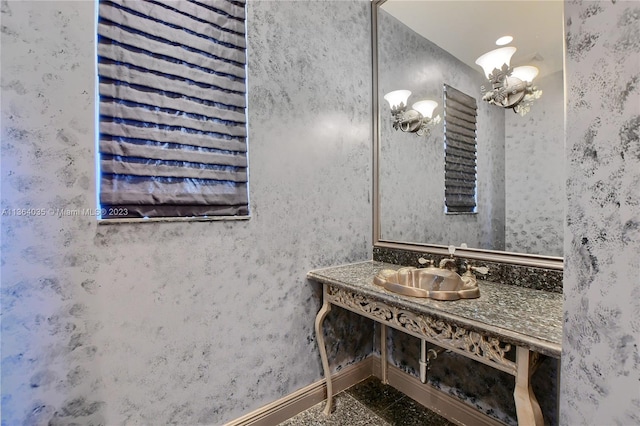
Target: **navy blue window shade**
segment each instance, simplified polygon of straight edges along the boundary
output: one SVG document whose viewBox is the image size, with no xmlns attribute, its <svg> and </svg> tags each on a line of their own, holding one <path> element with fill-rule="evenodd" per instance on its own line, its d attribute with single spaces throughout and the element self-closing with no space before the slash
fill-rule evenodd
<svg viewBox="0 0 640 426">
<path fill-rule="evenodd" d="M 100 201 L 104 219 L 131 217 L 173 217 L 248 216 L 248 172 L 247 168 L 245 3 L 241 0 L 162 1 L 158 0 L 99 0 L 98 38 L 99 109 Z"/>
<path fill-rule="evenodd" d="M 476 130 L 477 116 L 477 106 L 475 98 L 445 84 L 444 89 L 444 116 L 445 138 L 445 212 L 449 214 L 471 214 L 477 212 L 476 194 L 477 186 L 477 134 Z"/>
</svg>

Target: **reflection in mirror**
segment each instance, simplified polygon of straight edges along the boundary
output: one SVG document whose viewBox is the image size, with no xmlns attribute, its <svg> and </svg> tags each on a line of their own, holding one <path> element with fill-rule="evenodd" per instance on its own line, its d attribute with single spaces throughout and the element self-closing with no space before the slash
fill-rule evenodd
<svg viewBox="0 0 640 426">
<path fill-rule="evenodd" d="M 562 1 L 410 1 L 388 0 L 377 9 L 377 89 L 379 114 L 377 218 L 379 241 L 448 246 L 466 244 L 472 248 L 551 256 L 562 256 L 564 188 L 563 174 L 564 109 Z M 445 215 L 445 162 L 444 125 L 440 123 L 424 136 L 394 131 L 390 105 L 382 99 L 384 95 L 395 90 L 410 90 L 414 99 L 434 99 L 440 104 L 432 115 L 443 115 L 443 83 L 475 98 L 477 105 L 477 214 Z M 496 48 L 496 39 L 508 35 L 513 37 L 512 45 L 518 49 L 511 60 L 511 66 L 533 65 L 540 71 L 534 82 L 543 93 L 524 117 L 512 111 L 483 101 L 481 88 L 489 82 L 475 60 L 482 54 Z"/>
<path fill-rule="evenodd" d="M 477 111 L 476 99 L 444 84 L 444 107 L 446 120 L 444 124 L 445 162 L 445 213 L 450 214 L 477 214 L 477 181 L 476 177 L 477 163 L 477 141 L 476 137 Z"/>
</svg>

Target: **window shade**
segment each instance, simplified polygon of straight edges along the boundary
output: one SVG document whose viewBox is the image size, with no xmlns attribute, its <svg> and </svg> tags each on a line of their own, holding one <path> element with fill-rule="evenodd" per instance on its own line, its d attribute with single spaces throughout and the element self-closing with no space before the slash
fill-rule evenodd
<svg viewBox="0 0 640 426">
<path fill-rule="evenodd" d="M 143 217 L 234 216 L 248 215 L 246 101 L 246 76 L 245 9 L 243 1 L 213 0 L 194 1 L 100 0 L 98 27 L 98 63 L 100 106 L 100 201 L 104 218 Z"/>
<path fill-rule="evenodd" d="M 450 86 L 444 84 L 444 117 L 445 139 L 445 205 L 447 213 L 475 213 L 477 209 L 476 202 L 476 164 L 477 159 L 476 130 L 477 105 L 475 98 L 465 94 Z"/>
</svg>

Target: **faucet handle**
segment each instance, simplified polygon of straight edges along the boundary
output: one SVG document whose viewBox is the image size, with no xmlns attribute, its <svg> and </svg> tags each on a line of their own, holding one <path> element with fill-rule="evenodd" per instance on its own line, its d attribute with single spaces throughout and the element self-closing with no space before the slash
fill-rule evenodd
<svg viewBox="0 0 640 426">
<path fill-rule="evenodd" d="M 489 272 L 489 268 L 487 267 L 473 267 L 472 265 L 471 270 L 480 274 L 485 275 Z"/>
<path fill-rule="evenodd" d="M 433 260 L 428 260 L 422 257 L 421 256 L 418 260 L 418 262 L 420 265 L 424 265 L 428 264 L 431 266 L 433 266 L 434 262 Z"/>
<path fill-rule="evenodd" d="M 449 245 L 448 247 L 448 251 L 451 257 L 453 257 L 456 249 L 457 248 L 453 245 Z"/>
</svg>

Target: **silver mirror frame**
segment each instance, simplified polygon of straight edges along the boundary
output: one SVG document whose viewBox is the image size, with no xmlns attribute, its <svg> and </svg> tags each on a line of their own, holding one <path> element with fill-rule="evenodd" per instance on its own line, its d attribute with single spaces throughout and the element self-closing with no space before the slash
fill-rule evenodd
<svg viewBox="0 0 640 426">
<path fill-rule="evenodd" d="M 379 174 L 380 152 L 380 119 L 378 70 L 378 13 L 379 7 L 388 0 L 372 0 L 371 5 L 372 33 L 372 67 L 373 89 L 372 97 L 373 107 L 373 171 L 373 244 L 374 248 L 396 249 L 413 251 L 436 255 L 449 256 L 448 247 L 443 245 L 428 244 L 406 243 L 381 239 L 380 206 L 380 189 Z M 563 270 L 563 257 L 558 257 L 501 251 L 467 248 L 456 248 L 456 255 L 465 258 L 491 262 L 511 264 L 556 270 Z M 566 45 L 564 47 L 566 58 Z"/>
</svg>

